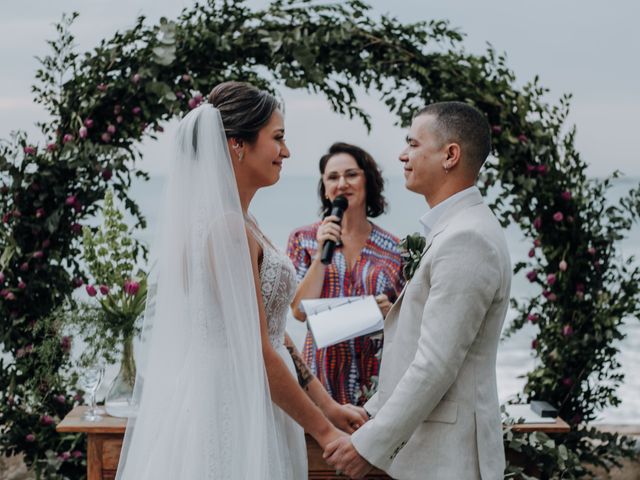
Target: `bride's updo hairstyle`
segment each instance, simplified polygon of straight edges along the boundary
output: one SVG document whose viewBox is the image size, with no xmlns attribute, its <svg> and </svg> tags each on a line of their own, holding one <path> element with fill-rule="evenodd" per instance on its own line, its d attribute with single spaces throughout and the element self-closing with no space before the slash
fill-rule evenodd
<svg viewBox="0 0 640 480">
<path fill-rule="evenodd" d="M 220 113 L 227 139 L 232 138 L 250 143 L 254 143 L 257 138 L 260 129 L 267 124 L 273 113 L 280 105 L 274 96 L 247 83 L 229 81 L 216 85 L 209 95 L 208 100 Z"/>
</svg>

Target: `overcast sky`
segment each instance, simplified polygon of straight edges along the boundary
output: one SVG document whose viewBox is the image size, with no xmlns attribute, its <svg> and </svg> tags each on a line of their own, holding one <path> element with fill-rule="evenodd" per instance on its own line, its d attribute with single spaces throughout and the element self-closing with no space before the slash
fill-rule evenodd
<svg viewBox="0 0 640 480">
<path fill-rule="evenodd" d="M 449 1 L 417 0 L 370 0 L 375 14 L 390 13 L 405 22 L 434 19 L 448 19 L 451 24 L 467 34 L 464 44 L 469 52 L 483 52 L 488 41 L 499 51 L 507 52 L 509 66 L 516 72 L 519 83 L 524 83 L 539 74 L 542 84 L 552 89 L 548 100 L 554 103 L 562 93 L 571 92 L 574 96 L 569 123 L 578 125 L 577 145 L 583 159 L 590 164 L 589 174 L 600 176 L 619 169 L 631 176 L 640 176 L 640 154 L 637 146 L 640 106 L 640 30 L 637 25 L 640 14 L 640 2 L 629 0 L 607 2 L 587 0 L 540 0 L 534 3 L 515 0 Z M 79 51 L 90 50 L 102 39 L 131 26 L 137 15 L 144 14 L 153 22 L 163 15 L 174 19 L 183 7 L 191 5 L 192 0 L 5 0 L 1 3 L 0 28 L 0 138 L 7 138 L 10 131 L 18 129 L 36 132 L 34 123 L 46 117 L 44 111 L 32 102 L 31 86 L 38 65 L 34 57 L 48 53 L 45 41 L 54 37 L 53 23 L 59 20 L 63 12 L 80 11 L 74 30 Z M 369 135 L 360 121 L 346 119 L 332 113 L 322 97 L 281 88 L 286 104 L 287 139 L 293 156 L 285 166 L 285 176 L 315 173 L 318 158 L 333 141 L 341 140 L 359 144 L 369 150 L 382 165 L 387 175 L 400 175 L 402 171 L 396 156 L 402 147 L 404 132 L 393 124 L 395 120 L 373 94 L 361 98 L 362 105 L 372 116 L 375 128 Z M 157 174 L 165 171 L 172 130 L 169 124 L 165 135 L 157 142 L 145 142 L 143 168 Z M 266 6 L 266 0 L 250 0 L 247 4 L 257 7 Z"/>
</svg>

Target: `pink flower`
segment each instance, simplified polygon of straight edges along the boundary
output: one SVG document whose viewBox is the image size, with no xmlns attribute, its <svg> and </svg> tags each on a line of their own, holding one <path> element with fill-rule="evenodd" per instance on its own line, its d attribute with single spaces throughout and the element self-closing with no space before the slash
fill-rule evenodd
<svg viewBox="0 0 640 480">
<path fill-rule="evenodd" d="M 531 258 L 535 256 L 535 249 L 530 249 L 528 253 L 528 256 Z"/>
<path fill-rule="evenodd" d="M 137 106 L 132 109 L 132 113 L 135 115 L 139 115 L 140 114 L 142 110 L 141 107 Z"/>
<path fill-rule="evenodd" d="M 137 73 L 132 76 L 132 82 L 136 84 L 140 82 L 141 78 L 141 75 L 138 73 Z"/>
<path fill-rule="evenodd" d="M 192 109 L 196 108 L 198 104 L 194 98 L 190 98 L 192 99 L 189 99 L 188 104 L 189 108 Z"/>
<path fill-rule="evenodd" d="M 40 418 L 40 422 L 44 425 L 49 426 L 47 425 L 51 425 L 54 423 L 54 419 L 50 416 L 48 415 L 44 415 Z"/>
<path fill-rule="evenodd" d="M 97 85 L 97 89 L 102 92 L 105 92 L 108 88 L 108 84 L 102 83 L 101 83 Z"/>
<path fill-rule="evenodd" d="M 35 155 L 36 153 L 36 148 L 32 146 L 25 146 L 23 149 L 23 150 L 26 155 Z"/>
<path fill-rule="evenodd" d="M 546 165 L 539 165 L 537 168 L 537 169 L 539 173 L 545 175 L 547 172 L 548 174 L 548 166 Z"/>
<path fill-rule="evenodd" d="M 201 103 L 203 101 L 203 97 L 202 94 L 198 93 L 193 97 L 196 101 L 196 102 Z"/>
<path fill-rule="evenodd" d="M 36 440 L 36 436 L 32 433 L 25 435 L 25 441 L 29 442 L 30 443 L 34 442 Z"/>
<path fill-rule="evenodd" d="M 557 295 L 554 293 L 549 293 L 548 297 L 546 298 L 551 302 L 556 302 L 557 300 Z"/>
<path fill-rule="evenodd" d="M 6 295 L 4 295 L 5 300 L 10 301 L 14 301 L 16 298 L 15 294 L 12 292 L 7 292 Z"/>
<path fill-rule="evenodd" d="M 90 118 L 86 118 L 83 123 L 86 128 L 92 128 L 94 125 L 94 121 Z"/>
<path fill-rule="evenodd" d="M 566 261 L 565 260 L 561 260 L 559 263 L 559 270 L 564 272 L 568 269 L 568 265 Z"/>
<path fill-rule="evenodd" d="M 562 330 L 562 334 L 565 336 L 571 336 L 573 333 L 574 332 L 572 327 L 569 325 L 564 325 L 563 329 Z"/>
<path fill-rule="evenodd" d="M 114 107 L 114 114 L 116 114 L 117 115 L 121 113 L 122 109 L 121 105 L 117 104 Z"/>
<path fill-rule="evenodd" d="M 61 348 L 63 352 L 68 353 L 70 351 L 71 347 L 71 337 L 67 336 L 63 336 L 61 340 Z"/>
<path fill-rule="evenodd" d="M 185 94 L 184 93 L 180 91 L 176 91 L 175 94 L 178 99 L 182 99 L 185 98 Z"/>
<path fill-rule="evenodd" d="M 36 211 L 36 215 L 35 213 L 36 218 L 41 218 L 45 216 L 45 210 L 42 208 L 38 208 Z"/>
<path fill-rule="evenodd" d="M 106 169 L 103 169 L 101 174 L 103 179 L 107 181 L 111 179 L 113 174 L 111 170 L 108 168 L 104 168 Z"/>
<path fill-rule="evenodd" d="M 35 259 L 40 259 L 44 257 L 44 252 L 42 251 L 35 251 L 32 256 Z"/>
<path fill-rule="evenodd" d="M 121 123 L 122 123 L 124 119 L 123 118 L 121 115 L 118 115 L 116 118 L 116 123 L 120 124 Z"/>
<path fill-rule="evenodd" d="M 5 282 L 6 278 L 3 272 L 0 272 L 0 285 L 4 283 Z"/>
<path fill-rule="evenodd" d="M 516 138 L 522 143 L 526 143 L 528 140 L 527 136 L 523 133 L 522 133 Z"/>
<path fill-rule="evenodd" d="M 526 275 L 526 277 L 530 282 L 534 282 L 537 278 L 537 273 L 535 270 L 531 270 L 533 271 L 529 271 Z"/>
<path fill-rule="evenodd" d="M 75 450 L 70 454 L 75 458 L 82 458 L 83 456 L 83 455 L 82 451 L 76 450 Z"/>
<path fill-rule="evenodd" d="M 23 290 L 26 289 L 27 286 L 25 282 L 21 280 L 18 284 L 18 288 Z"/>
<path fill-rule="evenodd" d="M 596 254 L 597 253 L 595 248 L 593 247 L 589 247 L 587 250 L 587 251 L 590 255 L 595 256 Z"/>
<path fill-rule="evenodd" d="M 140 286 L 138 282 L 129 280 L 126 280 L 124 284 L 124 290 L 126 294 L 133 296 L 137 294 L 139 290 Z"/>
<path fill-rule="evenodd" d="M 58 457 L 64 461 L 68 460 L 72 457 L 71 456 L 70 452 L 66 451 L 58 455 Z"/>
<path fill-rule="evenodd" d="M 500 134 L 502 131 L 502 127 L 498 125 L 493 125 L 491 128 L 492 133 L 496 134 Z"/>
<path fill-rule="evenodd" d="M 553 220 L 556 222 L 561 222 L 564 218 L 564 216 L 562 212 L 556 212 L 553 216 Z"/>
<path fill-rule="evenodd" d="M 82 232 L 82 225 L 81 225 L 78 223 L 74 223 L 71 225 L 71 229 L 72 233 L 77 234 L 83 233 Z"/>
<path fill-rule="evenodd" d="M 534 339 L 531 343 L 531 348 L 533 349 L 537 349 L 538 347 L 538 343 L 537 339 Z"/>
<path fill-rule="evenodd" d="M 74 136 L 71 134 L 65 134 L 63 137 L 63 144 L 65 144 L 73 141 L 74 140 Z"/>
<path fill-rule="evenodd" d="M 60 394 L 60 395 L 55 396 L 56 401 L 61 404 L 66 404 L 66 398 L 64 395 Z"/>
<path fill-rule="evenodd" d="M 87 127 L 84 127 L 84 126 L 79 129 L 78 134 L 81 139 L 86 139 L 88 136 L 88 131 Z"/>
<path fill-rule="evenodd" d="M 572 385 L 573 384 L 573 380 L 571 378 L 567 377 L 563 379 L 562 382 L 563 385 L 568 387 Z"/>
<path fill-rule="evenodd" d="M 556 283 L 557 278 L 555 274 L 552 273 L 547 275 L 547 282 L 550 286 Z"/>
<path fill-rule="evenodd" d="M 527 316 L 527 320 L 530 322 L 535 324 L 539 320 L 539 316 L 536 314 L 530 314 Z"/>
<path fill-rule="evenodd" d="M 542 221 L 541 217 L 536 217 L 533 222 L 533 226 L 536 230 L 540 230 L 542 226 Z"/>
<path fill-rule="evenodd" d="M 101 136 L 101 140 L 106 143 L 109 143 L 111 140 L 111 136 L 108 132 L 104 132 Z"/>
<path fill-rule="evenodd" d="M 56 150 L 57 149 L 57 145 L 54 143 L 49 143 L 47 146 L 47 151 L 52 152 Z"/>
<path fill-rule="evenodd" d="M 6 224 L 8 223 L 11 217 L 11 213 L 10 212 L 6 212 L 8 213 L 3 214 L 2 218 L 2 222 Z"/>
<path fill-rule="evenodd" d="M 71 195 L 67 197 L 65 201 L 65 205 L 69 206 L 73 206 L 76 202 L 77 201 L 77 197 L 75 195 Z"/>
<path fill-rule="evenodd" d="M 74 277 L 72 280 L 72 286 L 73 284 L 74 288 L 78 288 L 82 286 L 84 283 L 83 279 L 79 277 Z"/>
<path fill-rule="evenodd" d="M 107 128 L 107 132 L 112 135 L 116 133 L 116 127 L 114 125 L 110 124 Z"/>
<path fill-rule="evenodd" d="M 188 74 L 183 74 L 182 76 L 182 80 L 186 82 L 187 82 L 191 80 L 191 76 Z"/>
<path fill-rule="evenodd" d="M 566 201 L 567 201 L 571 200 L 572 196 L 572 193 L 569 191 L 563 191 L 561 194 L 561 198 Z"/>
<path fill-rule="evenodd" d="M 87 293 L 90 297 L 94 297 L 97 295 L 97 291 L 95 287 L 91 285 L 87 285 L 85 288 Z"/>
<path fill-rule="evenodd" d="M 29 266 L 28 262 L 25 262 L 21 264 L 19 268 L 21 271 L 25 272 L 29 270 Z"/>
<path fill-rule="evenodd" d="M 109 291 L 109 287 L 105 285 L 100 285 L 99 289 L 101 294 L 104 295 L 108 295 L 110 290 Z"/>
<path fill-rule="evenodd" d="M 531 164 L 527 164 L 526 168 L 528 173 L 532 173 L 536 171 L 536 166 Z"/>
</svg>

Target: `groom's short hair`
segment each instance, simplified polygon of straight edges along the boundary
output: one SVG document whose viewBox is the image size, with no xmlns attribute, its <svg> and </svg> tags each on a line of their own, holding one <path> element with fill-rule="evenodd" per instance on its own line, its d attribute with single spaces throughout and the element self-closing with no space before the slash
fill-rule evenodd
<svg viewBox="0 0 640 480">
<path fill-rule="evenodd" d="M 473 169 L 478 172 L 491 151 L 491 138 L 490 127 L 485 115 L 476 108 L 466 103 L 455 101 L 439 102 L 428 105 L 418 112 L 416 116 L 429 115 L 434 116 L 436 133 L 443 143 L 455 142 L 460 145 L 463 162 Z"/>
</svg>

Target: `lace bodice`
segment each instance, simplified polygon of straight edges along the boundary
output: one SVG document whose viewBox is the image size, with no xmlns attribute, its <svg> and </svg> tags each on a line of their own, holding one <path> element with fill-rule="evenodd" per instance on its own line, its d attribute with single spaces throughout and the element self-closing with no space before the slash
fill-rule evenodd
<svg viewBox="0 0 640 480">
<path fill-rule="evenodd" d="M 290 304 L 294 297 L 297 283 L 296 272 L 288 256 L 276 248 L 262 233 L 252 219 L 246 219 L 250 230 L 263 249 L 263 256 L 260 271 L 260 278 L 262 295 L 267 321 L 270 342 L 274 348 L 281 347 L 284 343 L 287 316 Z"/>
</svg>

